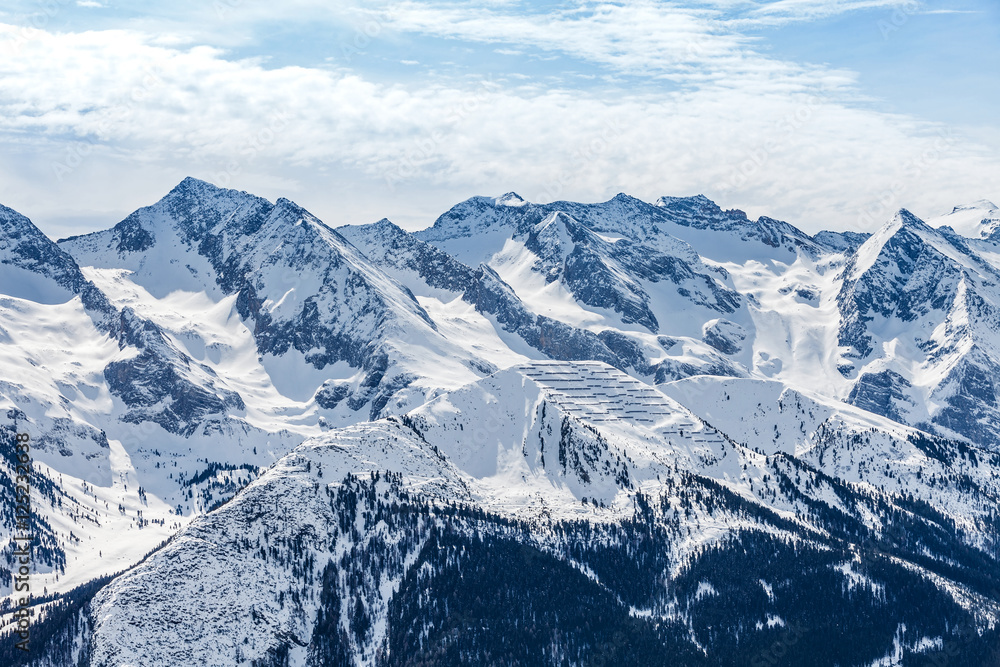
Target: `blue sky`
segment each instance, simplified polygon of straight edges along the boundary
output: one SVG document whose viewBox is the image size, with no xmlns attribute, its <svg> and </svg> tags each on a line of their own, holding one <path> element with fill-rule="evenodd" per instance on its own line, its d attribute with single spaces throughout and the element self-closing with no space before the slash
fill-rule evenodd
<svg viewBox="0 0 1000 667">
<path fill-rule="evenodd" d="M 516 191 L 530 200 L 604 200 L 622 191 L 650 201 L 661 195 L 705 194 L 721 204 L 787 220 L 805 229 L 874 229 L 901 206 L 928 217 L 969 201 L 1000 196 L 1000 5 L 993 0 L 645 0 L 634 2 L 401 1 L 227 0 L 152 2 L 7 0 L 0 16 L 0 202 L 22 211 L 54 237 L 110 226 L 133 209 L 156 200 L 187 174 L 265 196 L 293 198 L 333 225 L 391 219 L 409 228 L 423 227 L 454 203 L 473 195 Z"/>
<path fill-rule="evenodd" d="M 932 4 L 936 13 L 918 12 L 850 12 L 814 22 L 792 24 L 765 32 L 771 55 L 785 59 L 826 63 L 859 72 L 858 85 L 863 92 L 879 100 L 879 108 L 916 115 L 939 122 L 958 124 L 995 124 L 999 116 L 1000 92 L 1000 3 L 965 0 L 954 0 Z"/>
</svg>

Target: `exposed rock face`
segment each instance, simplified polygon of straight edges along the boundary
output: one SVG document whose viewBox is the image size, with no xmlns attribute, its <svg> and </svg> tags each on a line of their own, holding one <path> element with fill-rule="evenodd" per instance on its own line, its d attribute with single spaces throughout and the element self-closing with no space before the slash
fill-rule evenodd
<svg viewBox="0 0 1000 667">
<path fill-rule="evenodd" d="M 244 411 L 245 405 L 239 394 L 222 387 L 211 367 L 195 362 L 173 345 L 155 324 L 139 319 L 131 309 L 125 309 L 121 316 L 123 342 L 141 351 L 137 356 L 110 363 L 103 372 L 110 389 L 131 408 L 124 418 L 132 422 L 153 421 L 169 432 L 190 436 L 208 416 L 223 417 L 228 411 Z"/>
<path fill-rule="evenodd" d="M 64 246 L 90 265 L 103 268 L 129 267 L 141 283 L 151 287 L 170 280 L 160 261 L 188 268 L 190 288 L 221 296 L 234 295 L 236 310 L 250 328 L 260 354 L 280 357 L 291 351 L 303 354 L 306 362 L 318 370 L 343 361 L 361 372 L 363 377 L 353 386 L 350 405 L 355 411 L 367 406 L 371 415 L 376 415 L 395 392 L 408 386 L 414 377 L 397 366 L 392 341 L 415 334 L 436 338 L 436 327 L 410 291 L 370 263 L 348 240 L 293 203 L 281 198 L 274 204 L 245 193 L 221 189 L 194 179 L 186 179 L 157 204 L 138 211 L 108 231 L 66 240 Z M 216 396 L 214 401 L 198 395 L 185 402 L 185 412 L 214 410 L 220 407 L 239 407 L 239 402 L 229 395 Z M 125 377 L 138 379 L 120 366 L 112 369 L 116 389 L 122 387 Z M 130 391 L 126 400 L 152 400 L 155 393 Z M 319 400 L 332 406 L 325 392 Z"/>
</svg>

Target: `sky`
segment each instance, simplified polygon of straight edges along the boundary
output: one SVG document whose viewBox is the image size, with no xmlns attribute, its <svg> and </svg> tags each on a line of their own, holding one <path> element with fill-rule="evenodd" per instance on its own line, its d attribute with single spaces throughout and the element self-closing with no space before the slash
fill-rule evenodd
<svg viewBox="0 0 1000 667">
<path fill-rule="evenodd" d="M 155 202 L 187 175 L 273 199 L 291 198 L 333 226 L 370 223 L 385 217 L 409 229 L 424 228 L 451 206 L 472 196 L 516 192 L 530 201 L 605 201 L 621 191 L 642 199 L 703 194 L 725 207 L 783 219 L 811 233 L 822 229 L 874 231 L 902 206 L 925 218 L 978 199 L 1000 201 L 1000 6 L 995 0 L 640 0 L 633 2 L 543 1 L 243 0 L 5 0 L 0 11 L 0 203 L 22 212 L 54 239 L 109 227 L 137 208 Z"/>
</svg>

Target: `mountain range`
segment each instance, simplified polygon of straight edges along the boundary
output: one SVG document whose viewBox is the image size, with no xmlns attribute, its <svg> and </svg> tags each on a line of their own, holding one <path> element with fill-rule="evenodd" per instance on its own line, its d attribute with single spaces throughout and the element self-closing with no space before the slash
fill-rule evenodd
<svg viewBox="0 0 1000 667">
<path fill-rule="evenodd" d="M 874 233 L 828 231 L 810 235 L 783 221 L 722 209 L 706 197 L 663 197 L 651 204 L 621 193 L 605 203 L 530 203 L 514 193 L 462 201 L 421 232 L 407 231 L 389 221 L 333 227 L 287 199 L 267 200 L 188 177 L 162 199 L 103 231 L 53 242 L 22 214 L 0 206 L 0 478 L 3 545 L 0 663 L 42 665 L 1000 665 L 1000 212 L 982 201 L 925 221 L 902 209 Z M 34 551 L 32 652 L 13 649 L 16 437 L 31 435 Z"/>
</svg>

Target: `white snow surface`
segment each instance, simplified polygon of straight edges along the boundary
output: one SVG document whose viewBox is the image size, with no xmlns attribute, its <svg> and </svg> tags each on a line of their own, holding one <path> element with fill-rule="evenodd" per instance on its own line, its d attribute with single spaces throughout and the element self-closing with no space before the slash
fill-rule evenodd
<svg viewBox="0 0 1000 667">
<path fill-rule="evenodd" d="M 995 203 L 985 200 L 980 200 L 969 204 L 954 207 L 952 211 L 946 214 L 928 219 L 927 223 L 936 228 L 948 226 L 960 235 L 974 239 L 986 239 L 1000 228 L 1000 210 Z"/>
</svg>

